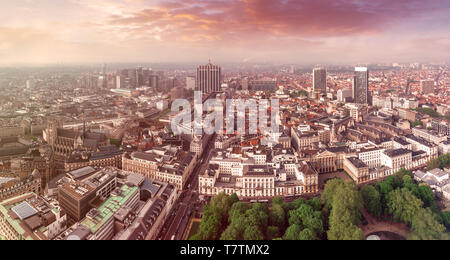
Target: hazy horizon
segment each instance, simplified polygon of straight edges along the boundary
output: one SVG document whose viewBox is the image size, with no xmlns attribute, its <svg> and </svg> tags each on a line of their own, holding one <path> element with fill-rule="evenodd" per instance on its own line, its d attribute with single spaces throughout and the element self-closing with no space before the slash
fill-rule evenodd
<svg viewBox="0 0 450 260">
<path fill-rule="evenodd" d="M 0 66 L 37 65 L 119 63 L 205 63 L 210 59 L 216 63 L 245 63 L 330 64 L 432 62 L 442 63 L 450 61 L 450 2 L 443 0 L 422 1 L 418 0 L 375 1 L 343 0 L 176 0 L 169 1 L 153 0 L 39 0 L 18 0 L 12 1 L 0 0 L 0 62 Z"/>
</svg>

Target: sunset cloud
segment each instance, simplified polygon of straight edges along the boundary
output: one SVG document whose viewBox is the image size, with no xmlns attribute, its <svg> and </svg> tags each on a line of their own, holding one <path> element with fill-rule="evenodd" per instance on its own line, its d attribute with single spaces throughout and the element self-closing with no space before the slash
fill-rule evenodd
<svg viewBox="0 0 450 260">
<path fill-rule="evenodd" d="M 209 57 L 217 60 L 236 61 L 246 59 L 267 61 L 269 54 L 273 60 L 292 62 L 350 62 L 360 59 L 375 60 L 404 59 L 419 60 L 450 57 L 448 46 L 450 4 L 443 0 L 378 0 L 374 1 L 352 0 L 176 0 L 168 1 L 146 0 L 63 0 L 59 1 L 45 0 L 38 1 L 26 0 L 0 1 L 0 16 L 5 17 L 0 23 L 0 60 L 26 62 L 20 54 L 26 52 L 44 62 L 51 61 L 124 61 L 156 60 L 161 61 L 197 61 Z M 49 52 L 48 42 L 53 42 L 56 48 L 52 55 L 42 55 Z M 78 56 L 71 57 L 71 51 Z"/>
</svg>

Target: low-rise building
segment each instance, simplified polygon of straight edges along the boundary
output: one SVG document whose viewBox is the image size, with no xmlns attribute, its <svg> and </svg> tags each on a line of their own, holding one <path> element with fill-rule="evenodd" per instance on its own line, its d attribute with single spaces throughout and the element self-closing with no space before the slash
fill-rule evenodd
<svg viewBox="0 0 450 260">
<path fill-rule="evenodd" d="M 29 193 L 41 194 L 42 190 L 41 183 L 41 175 L 38 170 L 33 170 L 32 174 L 22 173 L 18 173 L 0 174 L 0 201 L 1 201 L 24 194 Z"/>
<path fill-rule="evenodd" d="M 443 142 L 438 145 L 438 149 L 440 154 L 445 154 L 450 153 L 450 140 Z"/>
<path fill-rule="evenodd" d="M 376 168 L 381 166 L 381 159 L 382 153 L 386 150 L 381 148 L 373 147 L 374 148 L 365 149 L 361 149 L 358 153 L 358 158 L 363 162 L 370 168 Z"/>
<path fill-rule="evenodd" d="M 291 133 L 292 140 L 294 145 L 298 152 L 304 149 L 311 148 L 317 145 L 320 141 L 320 137 L 318 133 L 314 131 L 302 132 L 292 128 Z"/>
<path fill-rule="evenodd" d="M 40 196 L 34 193 L 26 193 L 6 200 L 0 203 L 0 236 L 7 240 L 50 240 L 57 236 L 66 229 L 66 215 L 59 205 L 57 201 Z"/>
<path fill-rule="evenodd" d="M 170 184 L 149 179 L 139 174 L 121 171 L 119 171 L 118 178 L 118 185 L 108 198 L 97 206 L 91 209 L 84 219 L 76 223 L 55 239 L 60 240 L 154 240 L 161 231 L 164 224 L 174 204 L 178 197 L 176 187 Z"/>
<path fill-rule="evenodd" d="M 70 157 L 65 161 L 65 171 L 70 171 L 88 166 L 99 167 L 111 167 L 122 168 L 122 159 L 123 151 L 115 146 L 107 146 L 98 149 L 100 150 L 96 152 L 84 151 L 86 152 L 76 152 L 72 153 Z"/>
<path fill-rule="evenodd" d="M 440 134 L 447 135 L 445 136 L 450 136 L 450 126 L 449 122 L 445 120 L 440 120 L 436 119 L 432 121 L 432 126 L 433 130 L 437 131 Z"/>
<path fill-rule="evenodd" d="M 161 148 L 154 148 L 151 150 L 144 153 L 140 152 L 134 152 L 130 154 L 124 154 L 122 161 L 122 168 L 123 170 L 141 174 L 147 178 L 170 183 L 176 186 L 179 191 L 183 189 L 195 166 L 196 160 L 195 154 L 191 152 L 182 152 L 180 148 L 168 146 Z"/>
<path fill-rule="evenodd" d="M 447 141 L 448 137 L 446 135 L 440 134 L 436 131 L 430 131 L 426 129 L 418 128 L 417 127 L 412 129 L 413 133 L 413 135 L 417 137 L 422 138 L 427 141 L 433 143 L 437 145 L 442 142 Z"/>
<path fill-rule="evenodd" d="M 384 151 L 381 155 L 381 165 L 387 167 L 391 170 L 391 174 L 393 174 L 403 168 L 406 169 L 411 169 L 412 167 L 413 160 L 412 155 L 413 152 L 411 150 L 403 149 L 391 149 L 393 150 L 388 150 Z"/>
<path fill-rule="evenodd" d="M 214 151 L 208 160 L 209 164 L 204 166 L 200 171 L 199 180 L 199 193 L 208 196 L 214 196 L 222 192 L 229 194 L 236 193 L 240 198 L 251 200 L 272 198 L 276 196 L 286 197 L 318 192 L 318 173 L 310 163 L 304 161 L 298 162 L 292 150 L 286 150 L 281 146 L 277 149 L 272 150 L 268 149 L 263 153 L 259 153 L 254 151 L 250 153 L 246 152 L 242 154 L 235 154 L 225 151 Z M 264 155 L 264 158 L 258 159 L 259 155 Z"/>
<path fill-rule="evenodd" d="M 350 158 L 345 158 L 344 163 L 344 169 L 350 176 L 355 182 L 356 184 L 360 184 L 365 183 L 371 181 L 369 173 L 369 166 L 357 157 L 348 157 Z"/>
<path fill-rule="evenodd" d="M 408 142 L 412 144 L 412 150 L 415 151 L 425 151 L 430 158 L 431 159 L 437 158 L 438 156 L 438 146 L 425 140 L 425 139 L 412 135 L 408 135 L 404 137 Z"/>
<path fill-rule="evenodd" d="M 419 171 L 414 172 L 414 179 L 419 182 L 424 182 L 432 188 L 437 194 L 437 195 L 442 197 L 446 199 L 446 200 L 450 200 L 450 183 L 449 172 L 439 169 L 435 169 L 425 172 L 419 170 Z"/>
</svg>

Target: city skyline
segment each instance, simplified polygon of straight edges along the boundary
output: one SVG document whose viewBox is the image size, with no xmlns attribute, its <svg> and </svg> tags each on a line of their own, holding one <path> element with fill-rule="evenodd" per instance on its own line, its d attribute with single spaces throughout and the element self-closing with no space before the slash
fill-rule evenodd
<svg viewBox="0 0 450 260">
<path fill-rule="evenodd" d="M 166 255 L 178 258 L 184 256 L 243 256 L 276 255 L 290 250 L 265 241 L 348 240 L 450 240 L 450 28 L 450 0 L 57 0 L 0 0 L 0 101 L 0 240 L 125 240 L 182 241 L 170 245 Z"/>
<path fill-rule="evenodd" d="M 211 58 L 215 63 L 230 62 L 271 62 L 280 61 L 299 64 L 324 63 L 418 62 L 442 62 L 450 59 L 450 41 L 447 15 L 450 5 L 447 1 L 380 1 L 368 3 L 347 0 L 293 1 L 239 0 L 221 1 L 217 0 L 163 1 L 129 0 L 114 1 L 102 0 L 89 0 L 41 1 L 19 0 L 12 2 L 2 1 L 0 14 L 5 18 L 0 22 L 0 60 L 2 65 L 25 64 L 112 62 L 199 62 Z"/>
</svg>

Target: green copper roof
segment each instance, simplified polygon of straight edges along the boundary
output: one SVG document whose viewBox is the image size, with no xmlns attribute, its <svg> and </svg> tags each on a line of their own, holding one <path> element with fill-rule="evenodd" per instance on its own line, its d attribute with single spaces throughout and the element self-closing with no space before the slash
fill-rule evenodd
<svg viewBox="0 0 450 260">
<path fill-rule="evenodd" d="M 22 235 L 26 232 L 25 231 L 20 225 L 20 220 L 15 220 L 10 217 L 8 213 L 8 209 L 6 208 L 2 205 L 0 205 L 0 211 L 2 214 L 4 219 L 14 228 L 17 233 Z"/>
<path fill-rule="evenodd" d="M 138 187 L 130 187 L 124 184 L 120 189 L 122 190 L 122 194 L 119 196 L 112 196 L 104 203 L 99 207 L 99 215 L 93 219 L 87 218 L 87 217 L 80 223 L 89 228 L 94 235 L 106 222 L 108 222 L 114 215 L 130 198 L 138 189 Z"/>
</svg>

